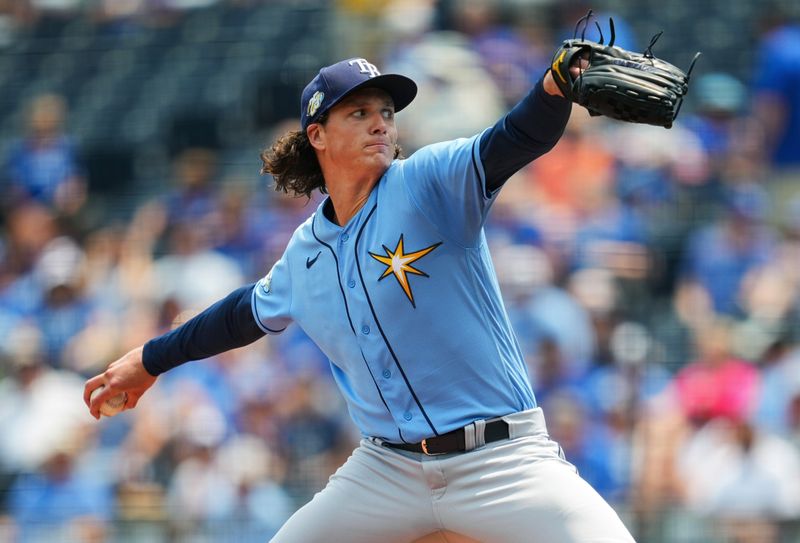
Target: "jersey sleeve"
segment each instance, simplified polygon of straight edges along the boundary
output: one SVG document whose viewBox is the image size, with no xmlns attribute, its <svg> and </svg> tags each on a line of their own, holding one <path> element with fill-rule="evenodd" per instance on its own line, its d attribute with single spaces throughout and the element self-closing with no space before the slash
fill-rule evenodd
<svg viewBox="0 0 800 543">
<path fill-rule="evenodd" d="M 480 155 L 480 135 L 438 143 L 424 147 L 402 162 L 403 179 L 412 201 L 424 216 L 435 225 L 440 232 L 451 240 L 468 247 L 478 243 L 481 229 L 498 191 L 488 192 L 485 187 L 485 175 Z"/>
<path fill-rule="evenodd" d="M 252 309 L 257 324 L 267 334 L 278 334 L 284 331 L 291 322 L 291 277 L 286 252 L 282 257 L 272 268 L 267 275 L 257 282 L 252 295 Z"/>
</svg>

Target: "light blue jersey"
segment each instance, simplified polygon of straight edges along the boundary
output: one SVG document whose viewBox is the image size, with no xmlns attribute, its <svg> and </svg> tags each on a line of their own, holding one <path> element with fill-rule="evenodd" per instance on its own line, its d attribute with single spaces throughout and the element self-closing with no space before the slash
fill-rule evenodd
<svg viewBox="0 0 800 543">
<path fill-rule="evenodd" d="M 394 161 L 370 194 L 368 201 L 343 228 L 331 222 L 322 211 L 328 199 L 297 229 L 280 260 L 254 290 L 252 304 L 257 323 L 269 334 L 279 333 L 295 321 L 329 358 L 333 374 L 363 435 L 395 442 L 415 442 L 460 428 L 476 420 L 500 416 L 533 408 L 535 403 L 523 357 L 506 315 L 482 226 L 497 193 L 486 195 L 479 149 L 480 136 L 426 146 L 407 159 Z"/>
</svg>

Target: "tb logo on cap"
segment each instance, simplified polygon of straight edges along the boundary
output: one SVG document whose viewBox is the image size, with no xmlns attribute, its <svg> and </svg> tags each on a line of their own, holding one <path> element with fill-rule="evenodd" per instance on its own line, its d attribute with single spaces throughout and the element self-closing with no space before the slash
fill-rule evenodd
<svg viewBox="0 0 800 543">
<path fill-rule="evenodd" d="M 372 78 L 380 75 L 380 73 L 376 66 L 372 64 L 363 58 L 360 58 L 351 60 L 348 64 L 351 66 L 357 65 L 359 69 L 360 73 L 368 74 L 368 77 Z"/>
</svg>

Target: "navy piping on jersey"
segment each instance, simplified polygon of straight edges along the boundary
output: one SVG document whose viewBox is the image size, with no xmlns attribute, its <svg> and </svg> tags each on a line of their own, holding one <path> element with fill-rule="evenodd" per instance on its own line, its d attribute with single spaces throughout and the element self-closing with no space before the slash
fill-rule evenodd
<svg viewBox="0 0 800 543">
<path fill-rule="evenodd" d="M 378 327 L 380 333 L 404 381 L 416 404 L 420 410 L 429 426 L 437 437 L 439 434 L 422 405 L 408 379 L 390 343 L 383 330 L 372 303 L 363 277 L 358 256 L 358 246 L 365 227 L 373 215 L 377 207 L 376 203 L 368 214 L 357 235 L 354 249 L 355 251 L 356 263 L 361 283 L 369 306 L 373 317 Z"/>
<path fill-rule="evenodd" d="M 471 154 L 471 158 L 476 177 L 482 181 L 484 195 L 487 199 L 491 197 L 491 192 L 484 179 L 483 180 L 475 158 L 475 146 L 478 139 L 472 144 Z"/>
<path fill-rule="evenodd" d="M 331 246 L 320 239 L 315 232 L 315 228 L 316 214 L 312 217 L 312 234 L 317 241 L 326 248 L 329 250 L 332 255 L 336 266 L 337 279 L 344 304 L 349 324 L 354 335 L 356 335 L 356 333 L 349 310 L 349 308 L 340 277 L 338 259 Z"/>
<path fill-rule="evenodd" d="M 258 305 L 254 302 L 255 296 L 255 289 L 260 287 L 256 284 L 251 294 L 251 306 L 255 315 L 256 319 L 256 323 L 260 328 L 266 332 L 270 332 L 274 334 L 278 334 L 287 329 L 284 327 L 279 330 L 274 330 L 262 324 L 260 317 L 258 313 Z"/>
<path fill-rule="evenodd" d="M 315 232 L 315 227 L 316 213 L 312 219 L 312 234 L 316 241 L 329 250 L 335 262 L 337 279 L 339 285 L 342 298 L 351 330 L 355 336 L 357 335 L 351 318 L 347 301 L 341 281 L 338 259 L 331 246 L 320 239 Z M 371 370 L 362 351 L 361 354 L 365 364 L 381 399 L 389 414 L 393 416 L 391 411 Z M 399 428 L 398 429 L 400 439 L 404 441 Z"/>
</svg>

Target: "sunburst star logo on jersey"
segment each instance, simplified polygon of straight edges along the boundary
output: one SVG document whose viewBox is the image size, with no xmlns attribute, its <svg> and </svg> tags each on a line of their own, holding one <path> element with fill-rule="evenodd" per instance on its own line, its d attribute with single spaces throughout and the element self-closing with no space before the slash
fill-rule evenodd
<svg viewBox="0 0 800 543">
<path fill-rule="evenodd" d="M 416 306 L 409 282 L 408 274 L 418 275 L 428 277 L 428 274 L 415 268 L 411 264 L 425 256 L 437 248 L 442 243 L 439 242 L 420 250 L 405 254 L 403 233 L 401 234 L 395 249 L 392 251 L 385 245 L 382 246 L 386 254 L 381 255 L 370 252 L 370 256 L 388 267 L 379 278 L 379 282 L 390 275 L 393 275 L 415 309 Z"/>
</svg>

